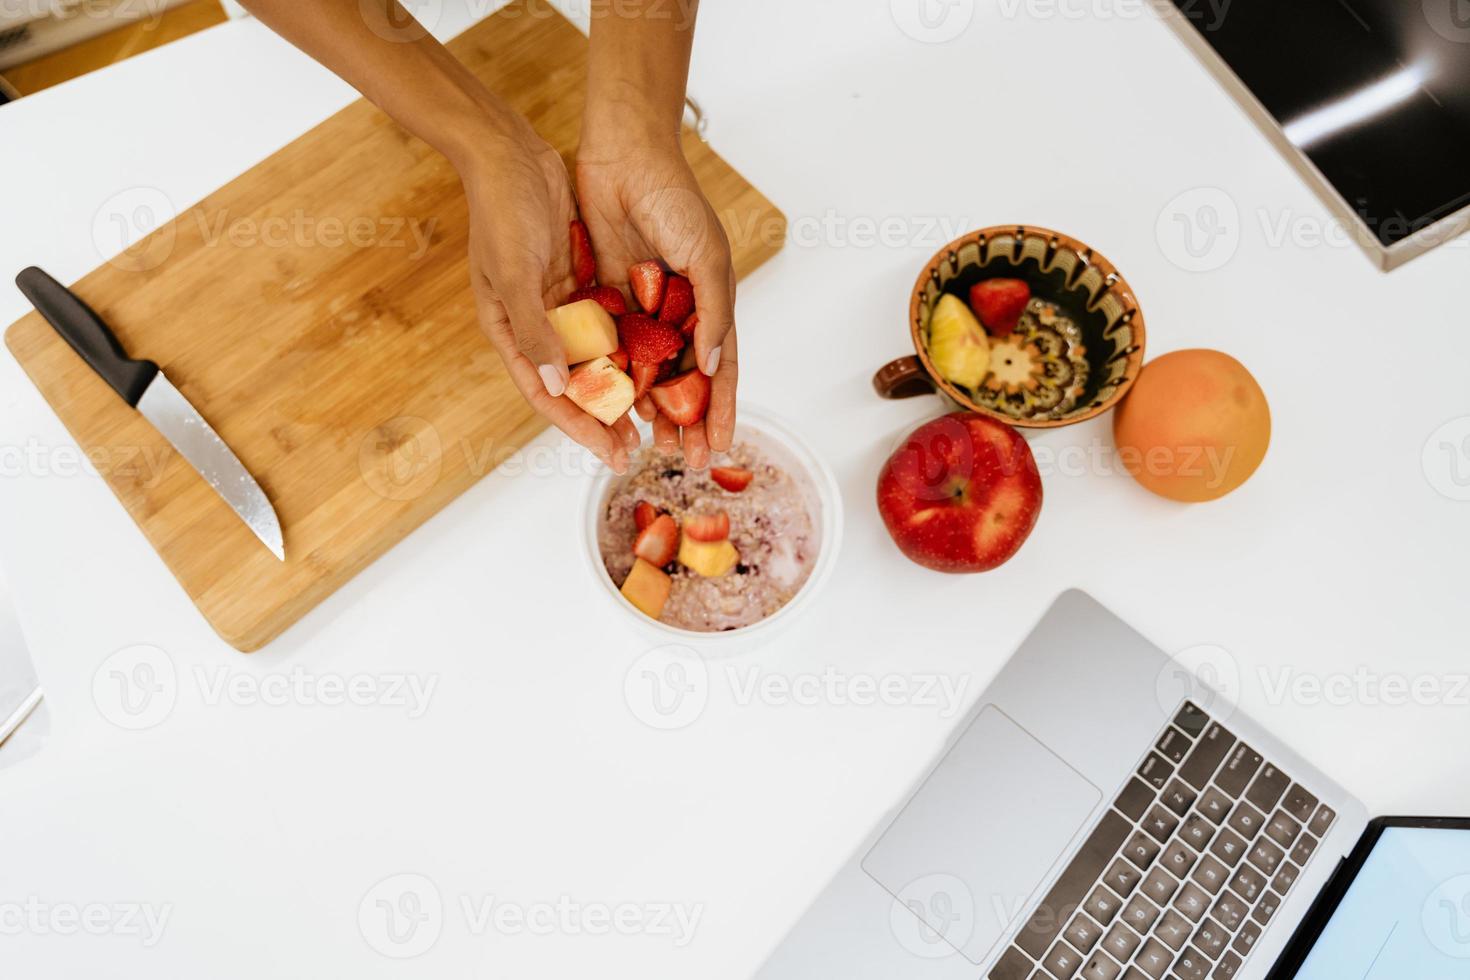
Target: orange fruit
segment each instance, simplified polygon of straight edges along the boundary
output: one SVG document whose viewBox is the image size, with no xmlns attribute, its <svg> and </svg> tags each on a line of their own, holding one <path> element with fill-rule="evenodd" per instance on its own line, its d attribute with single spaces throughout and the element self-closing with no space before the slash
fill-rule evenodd
<svg viewBox="0 0 1470 980">
<path fill-rule="evenodd" d="M 1114 439 L 1122 466 L 1150 491 L 1175 501 L 1196 502 L 1218 499 L 1240 486 L 1255 472 L 1267 453 L 1271 430 L 1270 411 L 1263 391 L 1249 371 L 1229 354 L 1207 349 L 1189 349 L 1169 353 L 1146 363 L 1132 389 L 1113 414 Z"/>
</svg>

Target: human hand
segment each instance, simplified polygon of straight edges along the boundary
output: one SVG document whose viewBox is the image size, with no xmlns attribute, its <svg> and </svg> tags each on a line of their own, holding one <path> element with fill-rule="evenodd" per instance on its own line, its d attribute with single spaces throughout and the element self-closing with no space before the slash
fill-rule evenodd
<svg viewBox="0 0 1470 980">
<path fill-rule="evenodd" d="M 682 429 L 657 412 L 647 395 L 635 407 L 644 420 L 652 419 L 655 445 L 667 455 L 677 451 L 681 443 L 689 465 L 703 469 L 711 451 L 728 451 L 733 434 L 738 361 L 733 311 L 736 287 L 729 242 L 715 212 L 704 197 L 675 137 L 602 141 L 584 137 L 576 168 L 577 197 L 597 255 L 599 283 L 627 287 L 628 268 L 636 263 L 656 257 L 692 282 L 698 318 L 694 341 L 698 367 L 712 377 L 711 399 L 705 420 Z"/>
<path fill-rule="evenodd" d="M 532 407 L 565 434 L 588 449 L 616 472 L 626 472 L 630 451 L 640 443 L 637 431 L 628 415 L 608 427 L 563 396 L 569 374 L 562 346 L 546 315 L 546 309 L 561 304 L 576 287 L 568 236 L 569 224 L 578 217 L 570 179 L 560 155 L 520 119 L 477 145 L 459 168 L 468 201 L 470 217 L 470 269 L 481 325 L 503 360 L 514 383 Z"/>
</svg>

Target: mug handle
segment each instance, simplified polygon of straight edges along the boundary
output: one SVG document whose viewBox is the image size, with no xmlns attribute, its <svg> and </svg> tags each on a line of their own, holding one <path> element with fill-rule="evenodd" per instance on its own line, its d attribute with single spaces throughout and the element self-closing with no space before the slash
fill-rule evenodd
<svg viewBox="0 0 1470 980">
<path fill-rule="evenodd" d="M 878 395 L 886 399 L 901 399 L 935 393 L 939 390 L 928 374 L 919 358 L 913 354 L 891 361 L 878 370 L 872 380 L 873 386 Z"/>
</svg>

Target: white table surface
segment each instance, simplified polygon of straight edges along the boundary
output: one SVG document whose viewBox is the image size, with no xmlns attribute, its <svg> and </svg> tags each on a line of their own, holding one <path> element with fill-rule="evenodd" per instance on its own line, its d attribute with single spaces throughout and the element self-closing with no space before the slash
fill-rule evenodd
<svg viewBox="0 0 1470 980">
<path fill-rule="evenodd" d="M 656 730 L 624 683 L 647 648 L 595 595 L 577 551 L 582 477 L 492 474 L 260 654 L 240 656 L 213 635 L 99 478 L 77 470 L 74 443 L 11 358 L 0 356 L 0 549 L 49 702 L 50 730 L 42 750 L 0 771 L 0 958 L 15 977 L 748 976 L 882 811 L 898 798 L 970 702 L 1058 591 L 1082 586 L 1168 650 L 1210 659 L 1247 709 L 1382 813 L 1470 813 L 1464 591 L 1470 536 L 1469 472 L 1465 242 L 1456 242 L 1385 277 L 1353 246 L 1313 241 L 1328 213 L 1160 21 L 1128 3 L 950 4 L 956 38 L 933 44 L 906 35 L 883 0 L 748 1 L 704 10 L 691 87 L 711 116 L 711 142 L 792 218 L 788 247 L 741 286 L 742 397 L 793 418 L 836 470 L 848 507 L 841 563 L 819 605 L 764 650 L 709 666 L 704 709 L 677 730 Z M 1148 314 L 1151 354 L 1195 346 L 1224 348 L 1251 367 L 1271 398 L 1276 432 L 1267 463 L 1244 489 L 1216 504 L 1180 507 L 1152 496 L 1106 464 L 1106 420 L 1050 432 L 1032 441 L 1048 473 L 1041 523 L 1017 559 L 988 576 L 943 578 L 905 562 L 886 537 L 872 503 L 875 472 L 896 437 L 940 408 L 932 398 L 884 404 L 868 388 L 872 369 L 905 351 L 905 304 L 916 271 L 952 233 L 1017 219 L 1059 228 L 1098 246 L 1129 276 Z M 1 323 L 27 309 L 8 274 L 34 262 L 69 282 L 100 263 L 93 221 L 123 191 L 146 186 L 184 208 L 344 105 L 351 90 L 251 21 L 231 23 L 0 109 Z M 801 689 L 830 669 L 840 679 L 957 686 L 960 703 L 861 704 L 833 684 L 813 698 L 747 694 L 751 679 Z M 428 880 L 444 905 L 413 942 L 437 941 L 416 959 L 395 960 L 379 903 Z M 1172 211 L 1221 201 L 1239 210 L 1200 271 L 1190 271 Z M 383 703 L 321 705 L 320 683 L 362 683 Z M 154 700 L 118 700 L 138 663 L 153 666 Z M 435 685 L 421 714 L 390 687 L 407 676 Z M 460 30 L 472 12 L 446 2 L 437 33 Z M 623 933 L 599 926 L 598 914 L 625 916 Z M 699 916 L 692 932 L 662 912 Z M 296 676 L 304 692 L 269 695 Z"/>
</svg>

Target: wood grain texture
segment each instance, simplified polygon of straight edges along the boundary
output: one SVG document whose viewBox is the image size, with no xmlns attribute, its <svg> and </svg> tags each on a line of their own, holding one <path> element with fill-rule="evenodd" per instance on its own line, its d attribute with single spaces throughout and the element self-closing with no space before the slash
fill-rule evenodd
<svg viewBox="0 0 1470 980">
<path fill-rule="evenodd" d="M 467 270 L 467 213 L 459 181 L 448 163 L 365 101 L 359 100 L 74 285 L 75 290 L 112 326 L 132 356 L 155 360 L 240 457 L 271 498 L 283 526 L 288 561 L 279 563 L 145 420 L 121 402 L 35 312 L 10 327 L 6 343 L 215 630 L 240 651 L 260 648 L 546 427 L 525 405 L 478 326 Z M 491 16 L 452 42 L 450 48 L 570 160 L 575 154 L 585 83 L 585 37 L 549 7 L 523 0 Z M 786 234 L 783 215 L 704 144 L 686 132 L 685 152 L 730 234 L 741 276 L 777 252 Z M 160 471 L 143 462 L 167 458 Z"/>
</svg>

